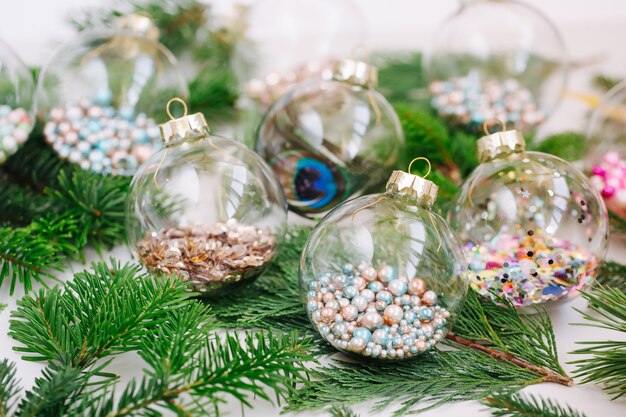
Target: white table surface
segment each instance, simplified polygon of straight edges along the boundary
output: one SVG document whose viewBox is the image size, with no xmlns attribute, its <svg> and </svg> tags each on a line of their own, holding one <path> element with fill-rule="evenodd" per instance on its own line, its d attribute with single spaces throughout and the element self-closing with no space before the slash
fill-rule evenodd
<svg viewBox="0 0 626 417">
<path fill-rule="evenodd" d="M 590 93 L 589 76 L 599 71 L 626 77 L 626 50 L 622 47 L 626 33 L 626 3 L 618 0 L 598 0 L 594 2 L 591 13 L 587 11 L 590 2 L 577 0 L 568 1 L 558 0 L 533 1 L 536 6 L 544 5 L 552 18 L 560 25 L 570 52 L 574 58 L 586 57 L 598 54 L 605 55 L 601 62 L 574 72 L 570 79 L 570 90 Z M 60 0 L 52 2 L 41 0 L 6 3 L 0 18 L 0 34 L 23 54 L 29 64 L 42 64 L 50 50 L 51 43 L 64 38 L 71 33 L 63 22 L 72 7 L 103 2 L 99 0 Z M 415 2 L 407 0 L 389 0 L 389 8 L 372 0 L 354 1 L 370 22 L 372 45 L 379 47 L 422 47 L 430 32 L 442 18 L 454 8 L 454 1 L 428 2 Z M 569 388 L 553 384 L 541 384 L 525 388 L 524 392 L 550 397 L 563 404 L 568 404 L 592 417 L 626 416 L 626 399 L 613 401 L 595 385 L 577 385 Z M 586 305 L 583 299 L 578 299 L 551 312 L 560 360 L 566 371 L 571 373 L 575 367 L 566 363 L 577 358 L 568 353 L 575 349 L 577 341 L 618 339 L 626 340 L 626 335 L 593 328 L 572 326 L 571 323 L 582 321 L 579 315 L 572 308 L 585 309 Z M 17 343 L 7 335 L 10 311 L 14 309 L 16 301 L 22 294 L 21 288 L 10 298 L 6 283 L 0 290 L 0 301 L 10 306 L 0 314 L 0 358 L 7 357 L 17 363 L 18 375 L 24 387 L 30 387 L 43 368 L 42 364 L 23 361 L 12 349 Z M 571 129 L 584 129 L 586 105 L 567 98 L 541 131 L 540 135 Z M 426 417 L 454 417 L 489 416 L 489 412 L 477 402 L 464 402 L 447 405 L 421 414 Z M 137 355 L 127 354 L 115 360 L 109 370 L 119 374 L 123 382 L 134 376 L 140 376 L 143 364 Z M 280 411 L 269 403 L 254 401 L 255 409 L 247 411 L 246 416 L 262 417 L 277 416 Z M 612 242 L 609 257 L 623 261 L 626 250 L 619 242 Z M 123 262 L 131 258 L 125 248 L 121 247 L 103 255 L 105 260 L 112 256 Z M 224 415 L 241 416 L 239 403 L 233 400 L 222 408 Z M 60 274 L 61 280 L 67 280 L 74 272 L 82 270 L 85 266 L 72 263 L 66 272 Z M 353 407 L 363 417 L 371 415 L 369 411 L 372 402 Z M 396 21 L 393 10 L 398 7 L 410 10 L 398 17 L 398 26 L 388 24 Z M 20 17 L 28 16 L 32 24 L 24 25 Z M 91 251 L 88 255 L 88 262 L 99 259 Z M 325 413 L 304 412 L 297 415 L 325 415 Z M 220 8 L 232 1 L 219 0 Z M 422 13 L 427 4 L 432 14 Z M 388 410 L 377 415 L 384 416 L 391 414 Z"/>
</svg>

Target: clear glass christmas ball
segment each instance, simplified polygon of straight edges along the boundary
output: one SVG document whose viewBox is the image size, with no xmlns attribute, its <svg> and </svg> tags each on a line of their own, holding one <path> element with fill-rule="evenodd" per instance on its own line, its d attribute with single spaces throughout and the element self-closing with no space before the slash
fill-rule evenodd
<svg viewBox="0 0 626 417">
<path fill-rule="evenodd" d="M 592 183 L 601 194 L 608 209 L 621 217 L 626 218 L 626 82 L 622 82 L 612 88 L 602 99 L 593 112 L 588 124 L 585 167 Z"/>
<path fill-rule="evenodd" d="M 157 124 L 167 120 L 162 111 L 168 98 L 173 96 L 184 97 L 188 94 L 186 84 L 175 58 L 158 40 L 158 30 L 146 16 L 130 15 L 120 18 L 116 25 L 116 29 L 85 32 L 56 51 L 41 73 L 37 90 L 37 101 L 38 113 L 44 124 L 44 134 L 47 141 L 61 157 L 95 172 L 117 175 L 132 175 L 140 164 L 146 161 L 161 145 Z"/>
<path fill-rule="evenodd" d="M 6 159 L 16 152 L 23 143 L 27 140 L 34 125 L 33 94 L 35 88 L 33 78 L 29 69 L 8 45 L 0 40 L 0 164 L 4 163 Z"/>
<path fill-rule="evenodd" d="M 404 141 L 402 129 L 397 115 L 387 100 L 374 89 L 376 74 L 375 68 L 357 61 L 344 60 L 336 68 L 332 79 L 305 82 L 294 87 L 269 108 L 258 130 L 256 150 L 271 166 L 283 187 L 290 209 L 299 214 L 309 217 L 319 216 L 343 201 L 361 195 L 367 190 L 382 183 L 397 161 Z"/>
<path fill-rule="evenodd" d="M 539 11 L 524 3 L 512 0 L 469 0 L 461 2 L 460 9 L 447 19 L 437 31 L 424 60 L 425 74 L 430 81 L 431 102 L 433 109 L 453 127 L 459 127 L 478 133 L 483 123 L 493 118 L 501 120 L 518 130 L 531 131 L 546 120 L 562 96 L 567 77 L 566 49 L 562 37 L 552 22 Z"/>
<path fill-rule="evenodd" d="M 380 360 L 400 360 L 414 357 L 431 349 L 449 332 L 461 309 L 467 290 L 466 264 L 461 243 L 441 217 L 429 209 L 436 197 L 437 187 L 431 182 L 401 171 L 394 171 L 384 193 L 363 196 L 346 202 L 337 207 L 321 220 L 311 234 L 302 254 L 300 265 L 300 279 L 302 296 L 308 317 L 316 330 L 333 346 L 341 351 Z"/>
<path fill-rule="evenodd" d="M 135 257 L 153 272 L 168 275 L 179 275 L 190 282 L 190 289 L 204 296 L 213 296 L 251 281 L 262 273 L 271 262 L 284 235 L 287 209 L 283 193 L 272 171 L 260 157 L 242 144 L 232 140 L 209 135 L 204 117 L 199 113 L 161 125 L 166 143 L 165 147 L 150 157 L 139 169 L 133 178 L 127 202 L 126 219 L 128 244 Z"/>
<path fill-rule="evenodd" d="M 350 0 L 301 0 L 296 2 L 289 0 L 262 0 L 239 14 L 244 17 L 245 31 L 244 38 L 236 45 L 233 61 L 233 68 L 240 81 L 243 94 L 265 107 L 281 96 L 290 85 L 312 78 L 319 78 L 322 71 L 330 61 L 353 55 L 359 47 L 364 46 L 367 33 L 365 19 Z"/>
<path fill-rule="evenodd" d="M 525 151 L 523 139 L 519 131 L 503 131 L 481 138 L 478 143 L 479 153 L 482 162 L 467 179 L 451 206 L 448 218 L 450 225 L 457 233 L 464 244 L 470 275 L 471 286 L 484 297 L 495 298 L 492 292 L 520 308 L 572 299 L 589 287 L 599 266 L 606 255 L 609 231 L 606 208 L 601 198 L 584 174 L 568 162 L 549 154 Z"/>
</svg>

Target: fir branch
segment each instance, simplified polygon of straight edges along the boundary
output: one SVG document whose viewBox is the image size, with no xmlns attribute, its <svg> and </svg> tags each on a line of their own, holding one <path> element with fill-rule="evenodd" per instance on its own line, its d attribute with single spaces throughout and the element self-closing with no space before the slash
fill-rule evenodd
<svg viewBox="0 0 626 417">
<path fill-rule="evenodd" d="M 155 278 L 140 273 L 138 266 L 98 263 L 92 266 L 94 272 L 84 271 L 75 275 L 73 280 L 69 281 L 64 288 L 43 289 L 35 296 L 27 295 L 18 301 L 17 309 L 12 313 L 10 323 L 10 335 L 22 344 L 14 349 L 23 354 L 25 360 L 56 360 L 67 355 L 71 358 L 71 365 L 80 369 L 88 367 L 102 357 L 136 349 L 142 338 L 147 337 L 166 319 L 164 313 L 181 307 L 188 296 L 185 283 L 180 280 Z"/>
<path fill-rule="evenodd" d="M 483 398 L 495 390 L 510 389 L 517 389 L 537 382 L 537 374 L 525 369 L 512 366 L 471 350 L 460 351 L 436 351 L 425 354 L 415 360 L 400 364 L 394 362 L 389 364 L 365 362 L 358 363 L 338 360 L 333 364 L 317 368 L 312 371 L 313 379 L 290 400 L 287 410 L 319 409 L 334 403 L 357 403 L 379 398 L 372 411 L 378 412 L 399 402 L 399 406 L 393 410 L 392 415 L 399 416 L 432 408 L 454 401 L 475 400 Z"/>
<path fill-rule="evenodd" d="M 609 218 L 610 224 L 609 222 L 611 234 L 622 235 L 626 235 L 626 219 L 625 219 L 611 210 L 608 210 Z"/>
<path fill-rule="evenodd" d="M 89 171 L 73 170 L 70 174 L 62 170 L 58 178 L 58 185 L 48 191 L 55 203 L 64 208 L 64 212 L 82 226 L 79 233 L 73 238 L 78 248 L 82 249 L 88 242 L 98 249 L 111 246 L 124 240 L 125 232 L 124 220 L 126 197 L 130 184 L 130 179 L 126 177 L 104 176 Z"/>
<path fill-rule="evenodd" d="M 551 322 L 547 312 L 538 310 L 531 319 L 526 316 L 509 304 L 505 307 L 482 299 L 473 291 L 469 291 L 465 303 L 463 311 L 455 325 L 453 334 L 448 335 L 448 340 L 483 351 L 496 358 L 512 362 L 519 366 L 524 367 L 544 376 L 544 382 L 556 382 L 565 385 L 572 385 L 572 380 L 566 374 L 559 363 L 555 338 Z M 505 300 L 499 299 L 500 303 L 507 304 Z"/>
<path fill-rule="evenodd" d="M 569 406 L 562 406 L 550 399 L 539 398 L 531 395 L 526 396 L 509 392 L 505 392 L 492 395 L 484 399 L 483 404 L 491 408 L 493 416 L 510 417 L 585 417 L 585 415 L 573 409 Z"/>
<path fill-rule="evenodd" d="M 144 378 L 139 382 L 133 381 L 118 395 L 113 391 L 109 391 L 98 401 L 94 402 L 90 395 L 84 396 L 75 408 L 84 410 L 90 407 L 87 414 L 93 416 L 112 417 L 132 415 L 155 415 L 161 408 L 180 412 L 185 411 L 183 415 L 196 416 L 219 414 L 219 405 L 225 402 L 224 395 L 230 395 L 250 407 L 249 399 L 254 396 L 272 402 L 265 388 L 273 389 L 278 399 L 283 398 L 295 391 L 296 384 L 306 380 L 303 362 L 312 359 L 305 353 L 309 343 L 301 339 L 294 334 L 284 335 L 257 333 L 248 333 L 242 341 L 234 335 L 213 338 L 205 336 L 205 342 L 197 345 L 198 354 L 189 358 L 189 366 Z M 163 371 L 171 355 L 167 354 L 162 357 L 163 364 L 158 367 Z M 184 398 L 185 394 L 192 398 Z"/>
<path fill-rule="evenodd" d="M 532 150 L 551 154 L 571 162 L 581 160 L 584 156 L 586 144 L 586 138 L 582 133 L 570 131 L 552 135 L 544 139 L 540 142 L 531 147 Z"/>
<path fill-rule="evenodd" d="M 606 287 L 600 285 L 590 292 L 581 293 L 588 302 L 591 312 L 577 310 L 587 322 L 578 325 L 595 327 L 616 332 L 616 340 L 577 342 L 583 346 L 572 353 L 586 356 L 585 358 L 570 362 L 578 366 L 574 376 L 581 377 L 583 383 L 595 383 L 604 385 L 604 390 L 615 399 L 626 395 L 626 342 L 623 337 L 626 332 L 626 293 L 618 288 Z"/>
<path fill-rule="evenodd" d="M 10 413 L 17 401 L 17 399 L 20 389 L 19 382 L 16 377 L 16 368 L 15 364 L 5 359 L 0 360 L 0 417 L 7 417 Z M 2 309 L 2 305 L 0 305 L 0 312 Z"/>
<path fill-rule="evenodd" d="M 18 185 L 12 182 L 6 174 L 0 172 L 0 224 L 8 226 L 26 226 L 32 222 L 35 218 L 45 213 L 49 210 L 49 202 L 46 197 L 38 193 L 34 192 L 31 188 Z"/>
<path fill-rule="evenodd" d="M 614 287 L 626 293 L 626 265 L 621 264 L 613 261 L 605 261 L 596 273 L 596 281 L 604 287 Z"/>
<path fill-rule="evenodd" d="M 335 405 L 329 409 L 329 412 L 332 417 L 359 417 L 357 414 L 348 407 L 344 405 Z"/>
</svg>

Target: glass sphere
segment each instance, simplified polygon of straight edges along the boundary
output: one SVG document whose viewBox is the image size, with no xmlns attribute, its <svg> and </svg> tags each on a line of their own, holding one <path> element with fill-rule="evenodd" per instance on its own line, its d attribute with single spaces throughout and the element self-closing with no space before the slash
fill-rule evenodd
<svg viewBox="0 0 626 417">
<path fill-rule="evenodd" d="M 157 273 L 180 275 L 191 283 L 190 288 L 204 296 L 218 295 L 226 290 L 251 281 L 262 273 L 271 262 L 283 237 L 286 225 L 286 203 L 281 189 L 271 170 L 260 157 L 240 143 L 232 140 L 208 135 L 208 130 L 193 131 L 181 140 L 174 140 L 149 158 L 138 170 L 132 181 L 127 203 L 126 220 L 128 243 L 133 254 L 150 270 Z"/>
<path fill-rule="evenodd" d="M 464 244 L 470 275 L 471 286 L 481 295 L 494 299 L 492 292 L 509 301 L 516 307 L 523 307 L 573 298 L 589 287 L 606 254 L 609 230 L 605 205 L 597 192 L 584 175 L 570 163 L 548 154 L 517 149 L 486 158 L 467 179 L 451 206 L 448 218 L 450 225 L 457 233 Z"/>
<path fill-rule="evenodd" d="M 302 296 L 310 322 L 323 338 L 340 351 L 381 360 L 399 360 L 411 358 L 429 350 L 445 337 L 460 312 L 467 290 L 466 265 L 461 244 L 443 219 L 429 210 L 429 205 L 389 184 L 386 193 L 363 196 L 343 203 L 322 219 L 312 233 L 303 251 L 300 264 L 300 279 Z"/>
<path fill-rule="evenodd" d="M 262 105 L 267 106 L 286 91 L 290 85 L 312 78 L 319 78 L 321 72 L 330 60 L 353 55 L 358 48 L 364 45 L 367 31 L 364 18 L 350 0 L 302 0 L 295 2 L 291 0 L 261 0 L 244 13 L 246 29 L 244 39 L 236 45 L 233 61 L 234 70 L 240 80 L 243 93 Z"/>
<path fill-rule="evenodd" d="M 585 167 L 591 179 L 592 183 L 601 194 L 609 210 L 626 219 L 626 82 L 622 82 L 611 89 L 603 98 L 594 110 L 590 119 L 587 134 L 587 141 L 585 161 Z"/>
<path fill-rule="evenodd" d="M 566 50 L 562 37 L 552 22 L 540 12 L 529 5 L 511 0 L 470 0 L 461 2 L 461 8 L 444 22 L 435 35 L 425 59 L 425 73 L 430 82 L 431 103 L 434 110 L 453 127 L 460 127 L 478 133 L 485 121 L 496 118 L 519 130 L 531 131 L 545 121 L 557 104 L 564 90 L 567 77 Z"/>
<path fill-rule="evenodd" d="M 4 163 L 8 157 L 15 153 L 28 138 L 34 126 L 33 96 L 34 90 L 34 84 L 32 76 L 28 68 L 7 44 L 0 40 L 0 164 Z"/>
<path fill-rule="evenodd" d="M 127 27 L 123 20 L 119 29 L 85 32 L 59 49 L 43 69 L 39 81 L 37 92 L 38 113 L 44 124 L 44 134 L 47 141 L 61 157 L 88 169 L 105 174 L 122 175 L 133 175 L 139 165 L 147 160 L 161 145 L 157 124 L 167 120 L 162 110 L 170 97 L 175 96 L 186 98 L 188 94 L 186 84 L 174 56 L 157 40 L 158 36 L 141 17 L 129 16 L 130 20 L 137 18 L 149 27 Z"/>
<path fill-rule="evenodd" d="M 367 190 L 382 183 L 397 161 L 404 141 L 402 129 L 397 115 L 390 104 L 382 95 L 372 88 L 338 80 L 314 80 L 297 85 L 272 105 L 264 117 L 258 131 L 256 150 L 270 165 L 276 174 L 284 190 L 291 211 L 309 217 L 319 216 L 343 201 L 361 195 Z"/>
</svg>

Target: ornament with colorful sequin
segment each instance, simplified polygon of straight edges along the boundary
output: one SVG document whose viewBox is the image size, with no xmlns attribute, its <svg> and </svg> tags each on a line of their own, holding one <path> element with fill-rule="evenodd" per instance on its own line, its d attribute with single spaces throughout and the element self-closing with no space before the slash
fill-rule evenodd
<svg viewBox="0 0 626 417">
<path fill-rule="evenodd" d="M 602 98 L 590 117 L 587 135 L 585 162 L 585 167 L 592 182 L 601 194 L 609 210 L 621 217 L 626 219 L 626 81 L 615 86 Z"/>
<path fill-rule="evenodd" d="M 437 195 L 437 185 L 423 178 L 400 171 L 394 171 L 388 182 L 386 193 L 363 196 L 343 203 L 324 217 L 313 231 L 302 253 L 300 275 L 301 289 L 307 314 L 313 325 L 323 338 L 340 351 L 379 360 L 394 361 L 412 358 L 431 349 L 447 335 L 459 313 L 467 291 L 467 270 L 461 244 L 441 217 L 429 210 Z"/>
<path fill-rule="evenodd" d="M 516 307 L 524 307 L 574 298 L 591 284 L 597 269 L 605 257 L 609 234 L 606 208 L 599 194 L 583 174 L 570 163 L 548 154 L 537 152 L 526 152 L 524 139 L 519 131 L 511 130 L 489 134 L 478 141 L 478 152 L 481 163 L 468 178 L 452 203 L 448 218 L 451 226 L 464 243 L 470 274 L 471 286 L 481 295 L 501 301 L 506 300 Z"/>
<path fill-rule="evenodd" d="M 515 0 L 477 0 L 460 3 L 460 9 L 447 19 L 436 32 L 431 45 L 424 57 L 424 72 L 430 84 L 431 103 L 436 112 L 454 128 L 462 128 L 477 134 L 485 121 L 496 117 L 518 130 L 533 131 L 549 116 L 562 96 L 567 78 L 567 54 L 561 35 L 552 23 L 535 9 Z"/>
<path fill-rule="evenodd" d="M 0 165 L 4 163 L 10 156 L 17 152 L 20 146 L 25 143 L 34 126 L 33 103 L 34 84 L 31 73 L 28 68 L 6 44 L 0 40 Z"/>
<path fill-rule="evenodd" d="M 175 94 L 181 97 L 187 97 L 187 87 L 175 58 L 158 40 L 158 29 L 148 17 L 137 15 L 129 15 L 118 18 L 113 30 L 83 32 L 77 39 L 68 43 L 57 52 L 43 69 L 39 81 L 37 96 L 39 116 L 43 119 L 45 139 L 61 157 L 82 167 L 102 174 L 123 175 L 133 175 L 139 166 L 161 147 L 157 124 L 167 120 L 162 111 L 168 98 Z"/>
<path fill-rule="evenodd" d="M 397 115 L 384 97 L 374 89 L 377 79 L 377 70 L 366 63 L 343 59 L 337 63 L 331 79 L 306 82 L 295 86 L 270 107 L 259 129 L 256 148 L 273 169 L 283 187 L 290 209 L 303 216 L 314 217 L 326 212 L 345 200 L 362 194 L 369 188 L 381 183 L 398 158 L 403 144 L 403 134 Z"/>
</svg>

